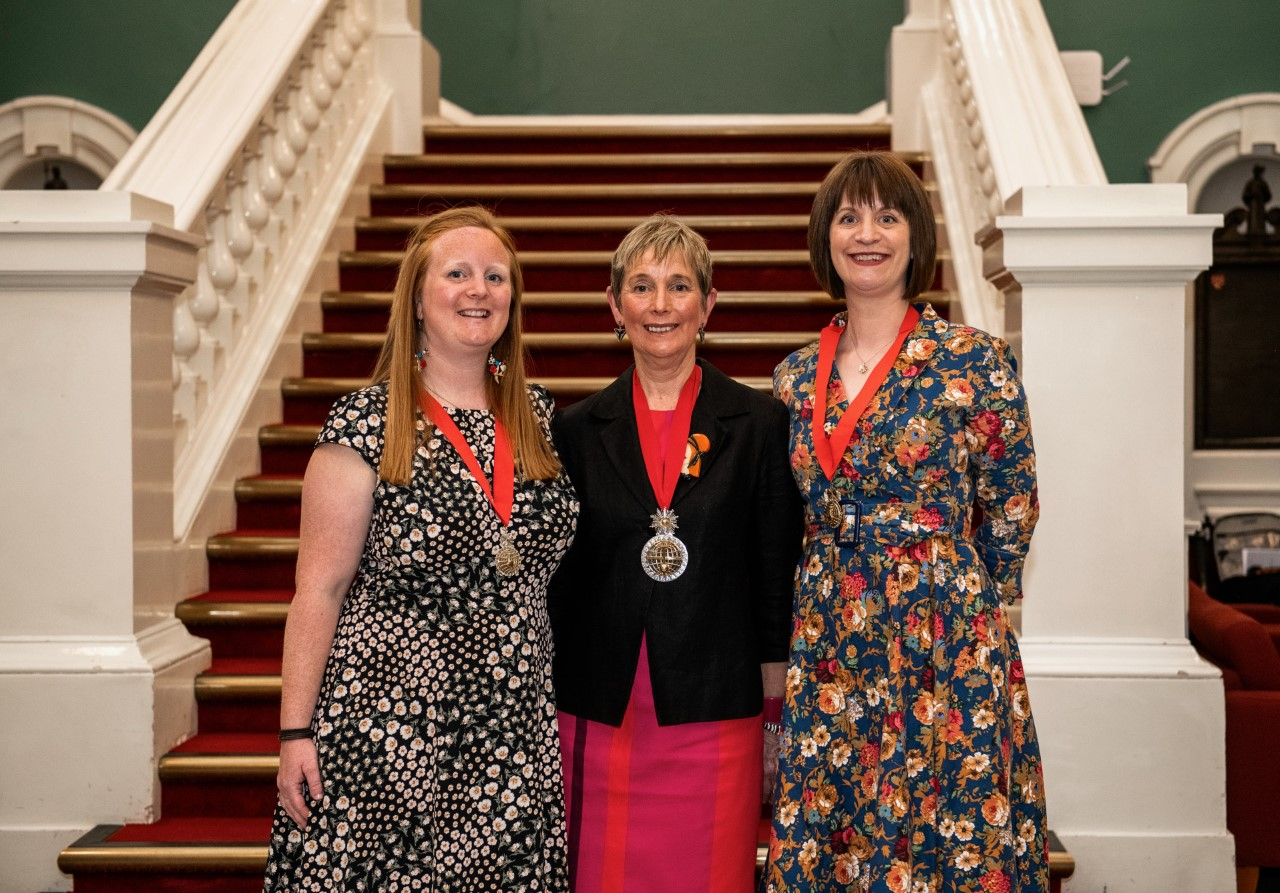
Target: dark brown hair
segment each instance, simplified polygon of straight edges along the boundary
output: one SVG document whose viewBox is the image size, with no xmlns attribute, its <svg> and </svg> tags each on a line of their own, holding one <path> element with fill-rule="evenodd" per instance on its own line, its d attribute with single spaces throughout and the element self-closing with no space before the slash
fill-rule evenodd
<svg viewBox="0 0 1280 893">
<path fill-rule="evenodd" d="M 508 364 L 501 383 L 486 375 L 486 389 L 494 413 L 507 429 L 517 470 L 530 481 L 555 477 L 561 467 L 533 410 L 527 391 L 521 313 L 523 281 L 514 240 L 491 212 L 479 206 L 449 209 L 424 220 L 410 236 L 394 290 L 386 339 L 372 375 L 373 383 L 387 382 L 386 430 L 379 475 L 383 480 L 403 486 L 412 475 L 413 455 L 420 443 L 416 425 L 419 395 L 425 391 L 415 360 L 418 343 L 414 303 L 421 292 L 435 242 L 448 231 L 470 227 L 484 229 L 496 235 L 509 255 L 512 295 L 508 324 L 492 348 L 493 357 Z"/>
<path fill-rule="evenodd" d="M 830 227 L 835 213 L 847 199 L 855 205 L 868 204 L 894 209 L 903 215 L 909 227 L 911 257 L 906 271 L 905 298 L 909 300 L 929 289 L 933 280 L 936 261 L 936 231 L 935 216 L 923 184 L 911 168 L 897 156 L 887 151 L 858 151 L 849 154 L 834 166 L 822 183 L 813 202 L 808 228 L 808 245 L 812 268 L 822 288 L 835 300 L 845 300 L 844 286 L 832 263 L 830 247 Z"/>
</svg>

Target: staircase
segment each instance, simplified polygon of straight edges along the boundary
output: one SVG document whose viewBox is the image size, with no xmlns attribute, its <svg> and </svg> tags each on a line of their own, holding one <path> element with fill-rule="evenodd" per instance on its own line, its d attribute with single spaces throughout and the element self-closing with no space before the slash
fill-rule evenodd
<svg viewBox="0 0 1280 893">
<path fill-rule="evenodd" d="M 787 353 L 809 342 L 840 306 L 816 289 L 805 246 L 808 211 L 819 181 L 845 150 L 888 146 L 888 129 L 827 126 L 617 128 L 451 127 L 425 131 L 426 155 L 387 157 L 384 183 L 370 191 L 371 216 L 357 220 L 355 250 L 340 256 L 340 291 L 323 294 L 324 331 L 304 335 L 302 376 L 283 382 L 283 419 L 260 432 L 261 472 L 237 483 L 237 528 L 208 540 L 209 590 L 178 605 L 177 617 L 212 644 L 213 664 L 196 682 L 199 733 L 161 759 L 162 820 L 148 825 L 100 826 L 63 852 L 58 865 L 74 877 L 76 893 L 235 893 L 260 890 L 274 805 L 282 632 L 292 592 L 302 474 L 321 423 L 335 398 L 364 384 L 380 345 L 402 246 L 417 217 L 456 204 L 481 203 L 492 207 L 516 237 L 525 278 L 525 328 L 533 379 L 549 387 L 561 406 L 603 387 L 629 365 L 629 345 L 616 342 L 604 297 L 612 251 L 628 228 L 655 210 L 677 213 L 706 237 L 713 252 L 718 299 L 700 356 L 755 388 L 768 389 L 771 370 Z M 937 290 L 925 296 L 945 315 L 947 295 Z M 944 253 L 935 287 L 943 281 Z"/>
</svg>

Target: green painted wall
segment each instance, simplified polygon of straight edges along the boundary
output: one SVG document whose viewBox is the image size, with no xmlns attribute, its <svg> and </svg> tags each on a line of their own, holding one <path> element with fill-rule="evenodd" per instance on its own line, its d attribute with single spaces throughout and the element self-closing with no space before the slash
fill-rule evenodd
<svg viewBox="0 0 1280 893">
<path fill-rule="evenodd" d="M 4 0 L 0 19 L 0 104 L 24 96 L 43 94 L 61 95 L 90 103 L 115 114 L 140 131 L 179 80 L 234 4 L 232 0 Z"/>
<path fill-rule="evenodd" d="M 448 99 L 475 113 L 510 114 L 850 113 L 859 111 L 885 98 L 885 57 L 891 28 L 903 19 L 904 0 L 537 0 L 422 0 L 423 31 L 442 55 L 442 92 Z"/>
<path fill-rule="evenodd" d="M 1111 0 L 1041 0 L 1060 50 L 1096 50 L 1102 54 L 1105 72 L 1127 55 L 1132 61 L 1114 80 L 1127 80 L 1130 85 L 1083 112 L 1111 182 L 1145 182 L 1150 179 L 1146 163 L 1166 137 L 1187 118 L 1204 107 L 1233 96 L 1258 92 L 1280 92 L 1280 2 L 1273 0 L 1132 0 L 1128 4 Z"/>
<path fill-rule="evenodd" d="M 903 15 L 904 0 L 518 0 L 421 0 L 424 31 L 442 54 L 444 96 L 479 114 L 847 113 L 861 110 L 885 97 L 884 58 L 891 30 Z M 1121 75 L 1130 85 L 1084 113 L 1109 176 L 1115 182 L 1146 182 L 1146 161 L 1178 123 L 1208 104 L 1242 93 L 1280 91 L 1280 66 L 1274 55 L 1280 29 L 1280 0 L 1130 0 L 1042 0 L 1060 49 L 1101 51 L 1107 68 L 1127 54 L 1133 60 Z M 106 108 L 141 130 L 235 1 L 230 0 L 0 0 L 0 103 L 39 92 L 70 96 Z"/>
</svg>

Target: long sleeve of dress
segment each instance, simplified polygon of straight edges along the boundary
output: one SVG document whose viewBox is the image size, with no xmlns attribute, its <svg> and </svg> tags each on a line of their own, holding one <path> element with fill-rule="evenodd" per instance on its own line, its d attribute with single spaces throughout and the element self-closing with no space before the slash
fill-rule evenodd
<svg viewBox="0 0 1280 893">
<path fill-rule="evenodd" d="M 1006 603 L 1011 604 L 1022 595 L 1021 572 L 1039 512 L 1035 460 L 1026 397 L 1016 371 L 1016 360 L 1006 341 L 993 339 L 982 363 L 975 366 L 973 385 L 975 398 L 965 431 L 978 515 L 975 519 L 974 539 L 986 572 Z"/>
</svg>

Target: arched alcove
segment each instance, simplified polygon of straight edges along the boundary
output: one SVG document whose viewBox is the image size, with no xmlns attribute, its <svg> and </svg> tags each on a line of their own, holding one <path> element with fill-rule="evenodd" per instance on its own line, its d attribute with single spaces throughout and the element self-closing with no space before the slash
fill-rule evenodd
<svg viewBox="0 0 1280 893">
<path fill-rule="evenodd" d="M 60 175 L 70 188 L 96 188 L 125 153 L 137 135 L 129 125 L 111 113 L 89 104 L 61 96 L 30 96 L 0 105 L 0 189 L 41 189 L 46 179 L 45 162 L 58 166 Z"/>
<path fill-rule="evenodd" d="M 1190 209 L 1201 209 L 1201 196 L 1220 171 L 1238 162 L 1246 165 L 1257 160 L 1278 160 L 1277 149 L 1280 144 L 1280 93 L 1257 93 L 1238 96 L 1208 106 L 1187 119 L 1169 134 L 1149 161 L 1152 183 L 1187 183 Z"/>
<path fill-rule="evenodd" d="M 1149 162 L 1153 183 L 1186 183 L 1190 210 L 1221 213 L 1241 205 L 1241 192 L 1255 164 L 1261 164 L 1274 191 L 1280 189 L 1280 93 L 1256 93 L 1237 96 L 1206 107 L 1184 121 L 1167 136 Z M 1185 424 L 1187 451 L 1185 506 L 1188 531 L 1194 530 L 1202 519 L 1242 511 L 1280 511 L 1280 449 L 1194 449 L 1194 419 L 1196 313 L 1189 286 L 1186 314 L 1187 377 L 1184 383 L 1188 401 Z"/>
</svg>

